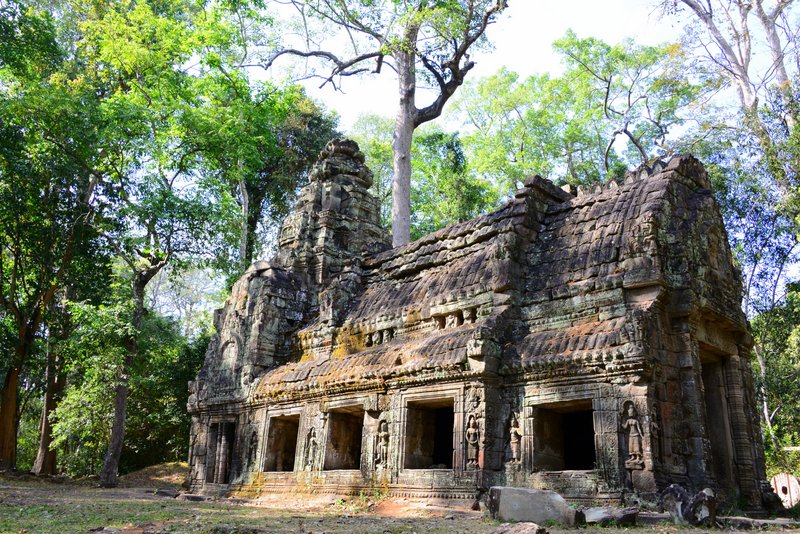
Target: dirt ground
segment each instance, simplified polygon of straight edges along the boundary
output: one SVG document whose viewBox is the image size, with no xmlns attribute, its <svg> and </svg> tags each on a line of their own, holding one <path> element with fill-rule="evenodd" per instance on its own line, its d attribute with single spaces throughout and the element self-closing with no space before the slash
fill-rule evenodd
<svg viewBox="0 0 800 534">
<path fill-rule="evenodd" d="M 303 495 L 272 495 L 253 501 L 238 499 L 222 499 L 199 502 L 155 494 L 157 488 L 179 490 L 186 464 L 170 464 L 151 468 L 122 478 L 118 488 L 100 489 L 94 480 L 72 481 L 57 479 L 44 480 L 26 475 L 18 476 L 0 475 L 0 533 L 51 533 L 96 532 L 141 533 L 194 532 L 250 534 L 263 533 L 363 534 L 462 533 L 491 533 L 501 529 L 500 523 L 484 517 L 481 512 L 429 502 L 398 499 L 394 500 L 359 497 L 343 499 L 327 496 Z M 600 530 L 605 533 L 691 534 L 708 530 L 682 529 L 666 524 L 632 528 L 602 528 L 582 527 L 571 532 L 589 532 Z M 570 531 L 547 525 L 547 531 L 554 534 Z"/>
</svg>

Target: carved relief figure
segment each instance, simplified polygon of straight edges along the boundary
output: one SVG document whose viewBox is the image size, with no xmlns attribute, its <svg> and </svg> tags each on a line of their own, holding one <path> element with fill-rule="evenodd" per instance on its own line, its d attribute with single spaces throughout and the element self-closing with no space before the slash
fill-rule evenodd
<svg viewBox="0 0 800 534">
<path fill-rule="evenodd" d="M 465 322 L 469 324 L 473 324 L 476 320 L 476 308 L 469 308 L 465 310 L 464 314 L 464 318 Z"/>
<path fill-rule="evenodd" d="M 313 466 L 314 460 L 316 456 L 317 446 L 316 430 L 312 427 L 309 431 L 306 440 L 305 452 L 304 467 L 307 470 L 313 470 Z"/>
<path fill-rule="evenodd" d="M 470 415 L 467 429 L 466 430 L 465 435 L 467 443 L 467 469 L 474 469 L 478 468 L 479 446 L 480 431 L 479 430 L 477 421 L 474 415 Z"/>
<path fill-rule="evenodd" d="M 389 436 L 388 425 L 386 421 L 382 420 L 379 424 L 377 435 L 376 457 L 375 461 L 376 465 L 382 468 L 386 467 L 388 459 Z"/>
<path fill-rule="evenodd" d="M 642 440 L 643 432 L 637 416 L 636 409 L 632 402 L 628 401 L 625 405 L 625 411 L 624 420 L 622 426 L 627 435 L 627 447 L 628 457 L 625 463 L 627 469 L 643 469 Z"/>
<path fill-rule="evenodd" d="M 256 427 L 252 427 L 249 438 L 249 443 L 247 465 L 249 466 L 253 466 L 255 465 L 258 448 L 258 435 Z"/>
<path fill-rule="evenodd" d="M 513 413 L 511 415 L 510 428 L 509 432 L 510 436 L 511 463 L 520 463 L 520 450 L 522 434 L 520 428 L 517 416 Z"/>
<path fill-rule="evenodd" d="M 649 419 L 649 423 L 651 446 L 653 450 L 653 457 L 659 460 L 658 461 L 664 463 L 661 454 L 662 449 L 660 441 L 661 437 L 660 416 L 657 404 L 654 403 L 650 408 Z"/>
</svg>

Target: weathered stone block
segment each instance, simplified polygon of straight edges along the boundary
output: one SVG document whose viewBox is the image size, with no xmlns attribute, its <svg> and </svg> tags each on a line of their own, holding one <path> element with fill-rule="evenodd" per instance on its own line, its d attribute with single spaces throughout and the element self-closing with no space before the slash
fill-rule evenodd
<svg viewBox="0 0 800 534">
<path fill-rule="evenodd" d="M 509 521 L 543 523 L 555 523 L 570 526 L 583 523 L 583 513 L 569 506 L 565 499 L 553 491 L 524 488 L 502 487 L 492 487 L 489 492 L 488 510 L 492 518 L 504 521 Z"/>
</svg>

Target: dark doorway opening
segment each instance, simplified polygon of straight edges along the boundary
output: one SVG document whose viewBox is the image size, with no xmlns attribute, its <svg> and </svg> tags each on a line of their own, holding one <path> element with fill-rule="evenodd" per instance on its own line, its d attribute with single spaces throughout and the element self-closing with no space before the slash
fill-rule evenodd
<svg viewBox="0 0 800 534">
<path fill-rule="evenodd" d="M 236 422 L 217 422 L 210 425 L 208 434 L 206 464 L 206 482 L 218 484 L 225 484 L 229 483 L 232 460 L 232 455 L 236 433 Z"/>
<path fill-rule="evenodd" d="M 361 465 L 362 439 L 363 435 L 364 411 L 362 407 L 350 407 L 328 412 L 328 432 L 323 470 L 332 470 L 359 469 Z"/>
<path fill-rule="evenodd" d="M 407 415 L 404 468 L 409 469 L 453 469 L 454 416 L 453 398 L 409 403 Z"/>
<path fill-rule="evenodd" d="M 562 414 L 562 423 L 564 430 L 564 470 L 589 470 L 594 468 L 596 459 L 595 448 L 595 437 L 592 410 Z"/>
<path fill-rule="evenodd" d="M 270 418 L 266 455 L 264 465 L 264 471 L 273 471 L 282 472 L 294 470 L 300 419 L 299 415 L 278 416 Z"/>
<path fill-rule="evenodd" d="M 590 399 L 559 404 L 549 405 L 536 408 L 534 417 L 535 429 L 534 464 L 536 469 L 551 471 L 572 470 L 594 470 L 596 460 L 594 422 Z"/>
</svg>

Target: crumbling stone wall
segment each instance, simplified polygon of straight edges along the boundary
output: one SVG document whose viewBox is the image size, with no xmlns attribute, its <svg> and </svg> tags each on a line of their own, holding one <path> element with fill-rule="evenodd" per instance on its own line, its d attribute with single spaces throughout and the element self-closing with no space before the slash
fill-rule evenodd
<svg viewBox="0 0 800 534">
<path fill-rule="evenodd" d="M 617 499 L 625 492 L 649 498 L 674 481 L 696 490 L 709 485 L 755 509 L 761 505 L 764 465 L 749 365 L 751 343 L 740 307 L 741 281 L 731 259 L 725 231 L 702 165 L 692 158 L 681 158 L 572 195 L 535 176 L 499 210 L 439 231 L 391 251 L 378 222 L 377 201 L 366 191 L 372 179 L 355 142 L 333 141 L 324 152 L 281 231 L 279 252 L 273 261 L 256 263 L 241 279 L 217 319 L 217 332 L 190 398 L 193 425 L 190 457 L 193 488 L 204 492 L 233 491 L 249 494 L 302 488 L 340 493 L 379 489 L 396 495 L 473 498 L 493 483 L 554 489 L 573 499 Z M 274 438 L 281 430 L 295 433 L 288 441 Z"/>
</svg>

